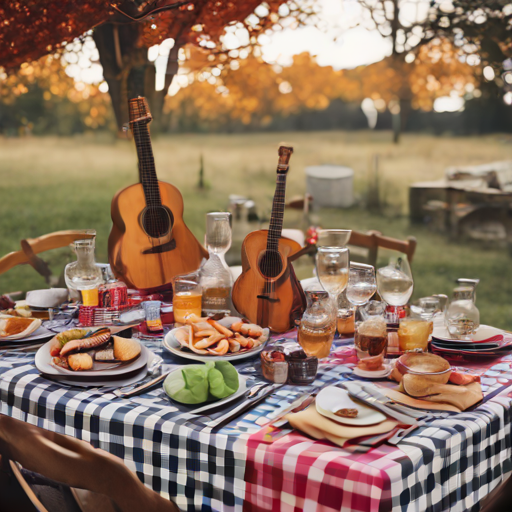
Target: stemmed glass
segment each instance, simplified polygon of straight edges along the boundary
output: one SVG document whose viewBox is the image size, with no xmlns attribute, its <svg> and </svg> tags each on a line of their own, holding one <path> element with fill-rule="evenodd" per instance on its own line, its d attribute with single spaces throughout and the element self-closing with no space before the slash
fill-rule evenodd
<svg viewBox="0 0 512 512">
<path fill-rule="evenodd" d="M 319 247 L 317 251 L 316 260 L 317 276 L 322 286 L 329 294 L 333 302 L 334 309 L 337 313 L 338 297 L 344 291 L 347 286 L 349 274 L 349 250 L 345 247 Z"/>
<path fill-rule="evenodd" d="M 394 307 L 394 316 L 393 320 L 396 324 L 398 320 L 397 307 L 406 305 L 412 295 L 413 289 L 413 280 L 410 266 L 406 257 L 402 255 L 390 258 L 388 265 L 377 270 L 377 285 L 378 291 L 382 299 L 389 305 Z"/>
<path fill-rule="evenodd" d="M 352 262 L 350 265 L 349 276 L 346 292 L 347 299 L 355 306 L 362 306 L 368 302 L 377 290 L 375 271 L 373 266 L 365 264 Z"/>
</svg>

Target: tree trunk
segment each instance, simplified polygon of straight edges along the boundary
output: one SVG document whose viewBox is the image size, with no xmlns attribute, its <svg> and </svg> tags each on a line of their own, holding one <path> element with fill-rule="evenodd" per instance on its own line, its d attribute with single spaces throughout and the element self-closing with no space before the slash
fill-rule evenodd
<svg viewBox="0 0 512 512">
<path fill-rule="evenodd" d="M 97 47 L 104 77 L 109 87 L 109 91 L 120 137 L 124 135 L 124 129 L 129 121 L 128 106 L 128 100 L 134 97 L 143 96 L 147 98 L 154 121 L 151 127 L 154 134 L 161 128 L 161 120 L 164 102 L 167 91 L 178 68 L 178 56 L 179 46 L 171 49 L 166 71 L 165 85 L 162 91 L 155 91 L 155 78 L 156 72 L 154 64 L 147 59 L 147 48 L 137 46 L 140 26 L 136 23 L 124 24 L 105 23 L 95 28 L 93 32 L 93 37 Z"/>
</svg>

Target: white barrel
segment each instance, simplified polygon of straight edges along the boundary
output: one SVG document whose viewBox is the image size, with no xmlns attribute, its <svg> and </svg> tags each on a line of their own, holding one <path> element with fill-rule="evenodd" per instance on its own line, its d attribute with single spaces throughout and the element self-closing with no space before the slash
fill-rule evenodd
<svg viewBox="0 0 512 512">
<path fill-rule="evenodd" d="M 344 166 L 334 165 L 322 165 L 318 166 L 310 166 L 305 168 L 307 187 L 307 192 L 313 196 L 313 207 L 347 208 L 353 205 L 354 200 L 353 193 L 353 179 L 354 173 L 353 169 Z"/>
</svg>

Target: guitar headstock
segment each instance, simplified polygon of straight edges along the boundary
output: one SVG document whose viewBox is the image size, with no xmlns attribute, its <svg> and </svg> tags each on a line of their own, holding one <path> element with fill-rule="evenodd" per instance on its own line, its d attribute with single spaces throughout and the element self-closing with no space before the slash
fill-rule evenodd
<svg viewBox="0 0 512 512">
<path fill-rule="evenodd" d="M 277 169 L 277 174 L 286 174 L 289 169 L 289 162 L 291 155 L 293 152 L 293 147 L 289 146 L 280 146 L 278 151 L 279 159 Z"/>
<path fill-rule="evenodd" d="M 140 97 L 129 99 L 129 111 L 130 125 L 141 122 L 148 124 L 152 119 L 148 103 L 145 97 L 139 96 Z"/>
</svg>

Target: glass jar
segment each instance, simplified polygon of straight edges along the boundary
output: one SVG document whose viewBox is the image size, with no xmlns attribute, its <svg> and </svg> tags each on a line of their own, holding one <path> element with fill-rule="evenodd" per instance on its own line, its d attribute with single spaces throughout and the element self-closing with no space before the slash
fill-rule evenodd
<svg viewBox="0 0 512 512">
<path fill-rule="evenodd" d="M 67 264 L 64 271 L 66 286 L 71 290 L 93 290 L 98 288 L 103 282 L 102 270 L 95 263 L 95 238 L 81 240 L 76 240 L 72 246 L 77 256 L 77 261 Z"/>
<path fill-rule="evenodd" d="M 433 330 L 433 321 L 417 317 L 409 317 L 401 320 L 398 332 L 399 344 L 400 350 L 404 352 L 414 350 L 420 350 L 427 353 L 429 337 Z"/>
<path fill-rule="evenodd" d="M 388 339 L 387 326 L 385 316 L 386 306 L 385 302 L 369 301 L 365 306 L 358 308 L 358 314 L 359 320 L 356 324 L 356 328 L 354 342 L 357 356 L 359 360 L 358 367 L 367 371 L 378 371 L 383 369 L 384 360 L 387 350 Z"/>
<path fill-rule="evenodd" d="M 336 328 L 336 315 L 329 294 L 325 291 L 306 291 L 307 307 L 301 319 L 298 331 L 298 341 L 308 356 L 314 356 L 319 359 L 327 357 L 330 351 L 335 334 Z"/>
<path fill-rule="evenodd" d="M 446 326 L 450 335 L 455 339 L 468 340 L 472 340 L 472 335 L 476 332 L 480 325 L 480 318 L 479 311 L 475 304 L 475 287 L 471 286 L 462 286 L 454 289 L 452 300 L 447 309 L 445 318 Z"/>
</svg>

